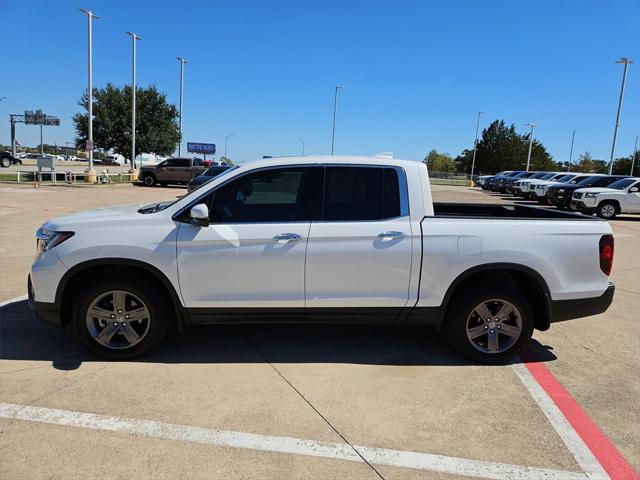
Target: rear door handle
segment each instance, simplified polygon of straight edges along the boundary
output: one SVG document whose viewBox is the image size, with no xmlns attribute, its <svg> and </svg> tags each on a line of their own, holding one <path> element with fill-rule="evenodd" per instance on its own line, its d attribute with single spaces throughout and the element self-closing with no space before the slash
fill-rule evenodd
<svg viewBox="0 0 640 480">
<path fill-rule="evenodd" d="M 293 233 L 280 233 L 282 234 L 278 234 L 273 237 L 273 241 L 274 241 L 278 243 L 287 243 L 291 241 L 296 241 L 302 238 L 301 237 L 301 236 L 297 234 Z"/>
<path fill-rule="evenodd" d="M 405 233 L 397 231 L 386 231 L 379 234 L 378 238 L 385 240 L 394 239 L 398 239 L 403 238 L 407 235 Z"/>
</svg>

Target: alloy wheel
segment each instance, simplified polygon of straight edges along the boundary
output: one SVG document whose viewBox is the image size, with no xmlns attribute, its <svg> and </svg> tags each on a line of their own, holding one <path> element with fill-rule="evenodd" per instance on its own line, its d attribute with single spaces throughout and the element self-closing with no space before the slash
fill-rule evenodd
<svg viewBox="0 0 640 480">
<path fill-rule="evenodd" d="M 522 333 L 522 319 L 520 311 L 513 303 L 503 299 L 491 299 L 482 302 L 474 308 L 467 318 L 466 329 L 467 337 L 474 348 L 483 353 L 496 354 L 503 353 L 516 343 Z"/>
</svg>

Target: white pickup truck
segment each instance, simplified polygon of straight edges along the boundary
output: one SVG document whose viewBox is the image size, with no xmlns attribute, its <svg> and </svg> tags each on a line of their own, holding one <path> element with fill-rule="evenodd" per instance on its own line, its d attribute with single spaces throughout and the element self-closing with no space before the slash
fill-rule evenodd
<svg viewBox="0 0 640 480">
<path fill-rule="evenodd" d="M 70 328 L 91 351 L 110 359 L 132 358 L 158 345 L 173 325 L 272 322 L 390 323 L 440 326 L 457 350 L 478 362 L 503 363 L 528 342 L 534 329 L 547 330 L 552 322 L 601 313 L 611 304 L 615 287 L 608 281 L 613 261 L 613 236 L 608 222 L 576 214 L 518 205 L 434 204 L 425 163 L 376 157 L 323 157 L 272 158 L 230 169 L 193 192 L 172 202 L 100 209 L 47 221 L 37 232 L 37 251 L 28 282 L 29 303 L 42 320 Z"/>
</svg>

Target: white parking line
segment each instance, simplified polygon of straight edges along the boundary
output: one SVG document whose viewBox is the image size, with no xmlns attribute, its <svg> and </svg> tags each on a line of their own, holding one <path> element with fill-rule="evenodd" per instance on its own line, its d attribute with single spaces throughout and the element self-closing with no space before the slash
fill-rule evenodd
<svg viewBox="0 0 640 480">
<path fill-rule="evenodd" d="M 17 297 L 6 301 L 0 302 L 0 308 L 1 308 L 9 304 L 26 300 L 29 297 L 26 295 L 22 295 L 24 296 Z"/>
<path fill-rule="evenodd" d="M 149 437 L 218 446 L 345 460 L 355 462 L 363 461 L 348 444 L 324 442 L 290 437 L 265 435 L 181 425 L 146 420 L 132 419 L 81 412 L 5 403 L 0 403 L 0 418 L 3 418 L 106 431 L 121 432 Z M 464 476 L 500 480 L 504 479 L 519 480 L 587 480 L 591 478 L 582 473 L 529 467 L 457 458 L 440 455 L 358 446 L 353 447 L 369 462 L 374 464 L 415 469 Z"/>
<path fill-rule="evenodd" d="M 519 363 L 511 365 L 515 372 L 547 418 L 549 422 L 560 437 L 580 467 L 589 479 L 609 479 L 609 477 L 591 451 L 568 421 L 554 402 L 535 379 L 524 364 Z"/>
</svg>

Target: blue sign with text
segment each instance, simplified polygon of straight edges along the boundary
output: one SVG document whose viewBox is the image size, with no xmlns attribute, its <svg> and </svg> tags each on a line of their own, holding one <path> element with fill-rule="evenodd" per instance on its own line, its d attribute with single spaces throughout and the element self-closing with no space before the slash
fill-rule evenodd
<svg viewBox="0 0 640 480">
<path fill-rule="evenodd" d="M 216 154 L 216 144 L 203 143 L 187 142 L 187 150 L 188 152 L 208 154 Z"/>
</svg>

